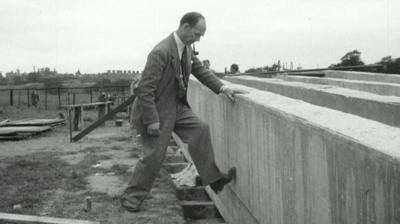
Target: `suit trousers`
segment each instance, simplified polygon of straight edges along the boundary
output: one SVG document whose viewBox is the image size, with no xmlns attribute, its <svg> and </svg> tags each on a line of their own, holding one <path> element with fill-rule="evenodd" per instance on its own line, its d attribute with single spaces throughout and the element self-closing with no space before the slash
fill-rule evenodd
<svg viewBox="0 0 400 224">
<path fill-rule="evenodd" d="M 160 136 L 151 136 L 145 133 L 141 134 L 141 140 L 144 152 L 144 157 L 139 160 L 135 168 L 129 185 L 125 190 L 123 197 L 133 197 L 141 199 L 147 196 L 151 189 L 155 179 L 159 172 L 163 162 L 168 144 L 170 140 L 172 131 L 174 131 L 188 146 L 189 152 L 201 178 L 204 185 L 207 185 L 221 178 L 222 175 L 215 162 L 209 127 L 207 124 L 199 119 L 188 106 L 178 101 L 177 106 L 177 113 L 176 120 L 160 120 Z"/>
</svg>

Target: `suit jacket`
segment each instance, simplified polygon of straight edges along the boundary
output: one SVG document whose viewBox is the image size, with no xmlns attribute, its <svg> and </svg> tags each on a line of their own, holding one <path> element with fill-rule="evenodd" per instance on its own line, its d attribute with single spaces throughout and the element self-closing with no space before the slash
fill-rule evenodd
<svg viewBox="0 0 400 224">
<path fill-rule="evenodd" d="M 181 71 L 181 65 L 176 44 L 173 33 L 156 45 L 149 54 L 147 60 L 142 76 L 134 92 L 137 96 L 133 106 L 132 115 L 132 121 L 135 128 L 141 133 L 146 130 L 146 125 L 157 122 L 161 122 L 166 119 L 171 120 L 176 120 L 176 106 L 179 100 L 183 100 L 183 103 L 188 104 L 186 96 L 187 88 L 183 99 L 178 99 L 177 96 L 179 88 L 178 82 Z M 190 73 L 194 75 L 197 79 L 213 91 L 218 94 L 220 89 L 223 84 L 212 72 L 203 67 L 199 59 L 195 56 L 191 47 L 186 47 L 187 55 L 186 71 L 191 72 L 185 72 L 186 76 L 183 77 L 186 85 L 188 84 Z"/>
</svg>

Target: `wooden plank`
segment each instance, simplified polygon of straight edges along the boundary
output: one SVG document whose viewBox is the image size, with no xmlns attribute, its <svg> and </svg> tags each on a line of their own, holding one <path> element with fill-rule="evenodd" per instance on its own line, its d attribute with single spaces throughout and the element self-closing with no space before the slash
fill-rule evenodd
<svg viewBox="0 0 400 224">
<path fill-rule="evenodd" d="M 105 102 L 100 102 L 90 103 L 84 104 L 80 104 L 64 105 L 60 107 L 62 108 L 68 108 L 83 107 L 97 106 L 102 105 L 108 105 L 112 103 L 112 101 L 107 101 Z"/>
<path fill-rule="evenodd" d="M 84 127 L 84 108 L 82 107 L 80 107 L 81 114 L 80 119 L 80 123 L 79 121 L 80 124 L 79 129 L 83 129 Z"/>
<path fill-rule="evenodd" d="M 117 113 L 119 112 L 132 103 L 133 103 L 136 97 L 135 95 L 132 95 L 123 103 L 118 106 L 114 109 L 112 110 L 106 115 L 100 118 L 89 126 L 83 130 L 75 136 L 72 139 L 73 142 L 77 142 L 78 141 L 92 131 L 101 125 L 106 121 L 111 118 Z"/>
<path fill-rule="evenodd" d="M 57 125 L 61 123 L 64 123 L 65 121 L 64 119 L 60 119 L 56 118 L 57 119 L 25 119 L 7 122 L 4 126 L 10 127 L 13 126 L 46 126 Z"/>
<path fill-rule="evenodd" d="M 172 136 L 175 141 L 178 146 L 179 144 L 179 146 L 187 161 L 188 161 L 194 164 L 189 152 L 188 148 L 188 144 L 184 143 L 180 138 L 174 131 L 172 134 Z"/>
<path fill-rule="evenodd" d="M 2 136 L 0 134 L 0 140 L 21 140 L 29 137 L 31 136 L 21 135 L 12 135 L 6 136 L 8 135 Z"/>
<path fill-rule="evenodd" d="M 49 126 L 38 126 L 40 127 L 33 126 L 29 126 L 23 127 L 17 126 L 19 127 L 1 127 L 0 130 L 0 135 L 7 135 L 19 133 L 33 133 L 46 131 L 48 130 L 52 128 Z"/>
<path fill-rule="evenodd" d="M 100 224 L 100 222 L 72 219 L 59 218 L 51 217 L 39 216 L 25 215 L 6 213 L 0 213 L 0 220 L 15 222 L 35 223 L 56 224 Z"/>
<path fill-rule="evenodd" d="M 4 119 L 6 120 L 0 121 L 0 126 L 2 126 L 6 125 L 9 121 L 9 119 Z"/>
</svg>

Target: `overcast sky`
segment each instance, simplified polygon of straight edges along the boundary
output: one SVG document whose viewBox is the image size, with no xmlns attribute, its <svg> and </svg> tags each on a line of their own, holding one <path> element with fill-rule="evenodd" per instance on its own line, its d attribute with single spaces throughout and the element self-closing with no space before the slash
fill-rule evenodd
<svg viewBox="0 0 400 224">
<path fill-rule="evenodd" d="M 189 11 L 198 11 L 206 17 L 207 25 L 207 33 L 196 46 L 201 60 L 210 59 L 213 70 L 222 71 L 233 63 L 237 63 L 242 71 L 252 67 L 270 65 L 278 60 L 308 68 L 325 67 L 338 62 L 346 52 L 357 49 L 361 52 L 361 59 L 366 63 L 375 63 L 385 56 L 400 57 L 400 0 L 249 0 L 243 1 L 221 0 L 199 0 L 195 1 L 183 0 L 158 1 L 152 0 L 0 0 L 0 72 L 4 73 L 11 70 L 32 71 L 34 66 L 55 68 L 60 72 L 76 72 L 79 68 L 82 73 L 101 72 L 108 70 L 142 70 L 149 52 L 155 44 L 175 30 L 183 14 Z"/>
</svg>

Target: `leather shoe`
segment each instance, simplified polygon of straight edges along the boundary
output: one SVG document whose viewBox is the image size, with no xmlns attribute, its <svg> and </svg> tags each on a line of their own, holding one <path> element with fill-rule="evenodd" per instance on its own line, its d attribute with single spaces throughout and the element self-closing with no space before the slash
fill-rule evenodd
<svg viewBox="0 0 400 224">
<path fill-rule="evenodd" d="M 211 189 L 217 194 L 221 192 L 226 184 L 227 184 L 233 180 L 236 176 L 236 169 L 237 168 L 233 167 L 229 169 L 227 174 L 223 174 L 223 175 L 221 178 L 214 182 L 210 184 Z"/>
<path fill-rule="evenodd" d="M 126 210 L 129 212 L 138 212 L 140 211 L 140 207 L 144 200 L 144 199 L 131 198 L 127 199 L 128 198 L 121 197 L 120 200 L 121 206 Z"/>
</svg>

